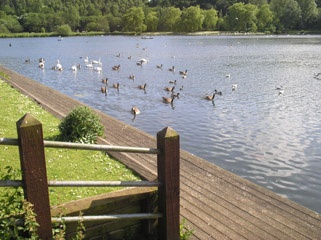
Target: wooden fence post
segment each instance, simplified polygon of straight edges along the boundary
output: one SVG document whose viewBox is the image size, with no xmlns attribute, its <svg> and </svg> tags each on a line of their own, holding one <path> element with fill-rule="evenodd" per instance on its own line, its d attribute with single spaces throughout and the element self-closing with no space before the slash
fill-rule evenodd
<svg viewBox="0 0 321 240">
<path fill-rule="evenodd" d="M 180 154 L 179 151 L 180 148 L 179 143 L 179 136 L 176 131 L 168 127 L 157 133 L 157 148 L 161 150 L 157 157 L 158 181 L 162 183 L 158 190 L 158 202 L 159 210 L 163 215 L 163 217 L 159 219 L 158 235 L 158 239 L 165 240 L 180 240 L 180 230 L 179 226 L 180 216 L 180 207 L 179 196 L 180 192 L 179 165 Z"/>
<path fill-rule="evenodd" d="M 24 195 L 26 200 L 34 205 L 34 210 L 37 222 L 40 225 L 37 230 L 40 239 L 52 239 L 52 231 L 51 218 L 47 178 L 45 156 L 43 138 L 42 124 L 30 114 L 27 114 L 16 122 L 17 127 L 19 146 L 20 160 L 22 172 L 22 176 L 24 191 Z"/>
</svg>

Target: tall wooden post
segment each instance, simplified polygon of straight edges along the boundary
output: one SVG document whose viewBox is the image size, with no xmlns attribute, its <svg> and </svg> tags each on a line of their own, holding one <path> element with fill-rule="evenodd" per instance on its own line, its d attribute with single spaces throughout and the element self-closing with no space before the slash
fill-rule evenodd
<svg viewBox="0 0 321 240">
<path fill-rule="evenodd" d="M 159 210 L 163 215 L 163 217 L 159 219 L 158 238 L 162 240 L 180 240 L 179 226 L 180 212 L 180 207 L 179 196 L 180 192 L 179 165 L 180 154 L 179 151 L 180 148 L 179 143 L 179 135 L 171 128 L 168 127 L 157 133 L 157 148 L 161 150 L 157 157 L 158 179 L 161 185 L 158 189 L 158 200 Z"/>
<path fill-rule="evenodd" d="M 40 225 L 37 230 L 40 239 L 52 239 L 52 231 L 51 218 L 47 178 L 45 158 L 43 138 L 42 124 L 30 114 L 27 114 L 16 122 L 17 127 L 19 146 L 21 168 L 22 170 L 22 177 L 24 188 L 24 195 L 26 200 L 34 205 L 34 210 L 37 222 Z"/>
</svg>

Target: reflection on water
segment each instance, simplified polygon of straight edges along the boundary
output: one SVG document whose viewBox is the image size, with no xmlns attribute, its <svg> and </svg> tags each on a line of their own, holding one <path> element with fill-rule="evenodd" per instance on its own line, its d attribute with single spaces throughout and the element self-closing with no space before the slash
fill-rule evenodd
<svg viewBox="0 0 321 240">
<path fill-rule="evenodd" d="M 316 211 L 321 212 L 321 190 L 320 181 L 321 163 L 320 88 L 321 81 L 312 77 L 314 73 L 321 72 L 320 66 L 321 36 L 284 36 L 280 37 L 266 36 L 255 37 L 205 36 L 194 37 L 182 36 L 160 36 L 153 39 L 144 40 L 139 37 L 105 36 L 103 37 L 70 37 L 58 42 L 55 38 L 10 39 L 0 39 L 1 49 L 0 63 L 20 73 L 58 90 L 104 112 L 155 136 L 156 132 L 169 125 L 180 133 L 182 147 L 186 150 L 224 168 L 289 198 Z M 162 96 L 169 97 L 169 93 L 163 90 L 165 86 L 173 85 L 168 81 L 176 81 L 176 92 L 180 92 L 180 99 L 175 99 L 173 105 L 162 103 Z M 98 72 L 85 66 L 84 59 L 87 57 L 94 60 L 102 59 L 102 71 Z M 109 87 L 107 95 L 101 94 L 102 79 L 108 77 L 108 86 L 120 82 L 119 90 Z M 214 103 L 203 99 L 206 94 L 212 94 L 215 89 L 223 92 L 222 96 L 216 96 Z M 134 120 L 130 110 L 133 105 L 138 106 L 141 112 Z M 51 70 L 59 58 L 64 68 L 62 72 Z M 46 66 L 44 70 L 39 69 L 37 61 L 41 57 L 45 58 Z M 73 64 L 81 64 L 82 68 L 75 72 L 70 69 Z M 184 79 L 178 72 L 188 70 L 188 75 Z M 141 66 L 136 63 L 143 58 L 149 61 Z M 137 85 L 147 84 L 146 91 L 142 91 Z M 275 86 L 283 86 L 284 91 L 281 95 Z M 112 71 L 112 66 L 120 65 L 120 71 Z M 237 84 L 237 90 L 232 90 L 232 84 Z M 31 58 L 30 65 L 23 61 Z M 136 79 L 129 79 L 129 75 L 134 75 Z M 176 71 L 168 71 L 174 66 Z M 163 69 L 155 67 L 162 64 Z"/>
</svg>

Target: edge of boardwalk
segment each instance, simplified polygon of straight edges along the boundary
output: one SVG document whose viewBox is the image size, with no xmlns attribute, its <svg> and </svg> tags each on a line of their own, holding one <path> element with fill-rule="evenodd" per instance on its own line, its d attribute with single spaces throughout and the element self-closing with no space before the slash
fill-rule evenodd
<svg viewBox="0 0 321 240">
<path fill-rule="evenodd" d="M 186 223 L 194 232 L 190 239 L 303 239 L 321 239 L 321 215 L 238 176 L 181 149 L 180 154 L 180 178 L 181 182 L 180 197 L 180 209 L 181 217 L 186 219 Z M 28 96 L 35 101 L 46 110 L 59 118 L 63 118 L 75 107 L 84 104 L 44 85 L 10 70 L 0 65 L 0 70 L 11 77 L 4 80 L 23 94 Z M 95 109 L 105 127 L 106 138 L 101 138 L 98 142 L 113 145 L 119 145 L 145 147 L 156 147 L 156 138 L 140 130 L 107 115 Z M 152 180 L 156 179 L 156 156 L 145 154 L 119 153 L 112 153 L 113 156 L 141 175 L 145 179 Z"/>
</svg>

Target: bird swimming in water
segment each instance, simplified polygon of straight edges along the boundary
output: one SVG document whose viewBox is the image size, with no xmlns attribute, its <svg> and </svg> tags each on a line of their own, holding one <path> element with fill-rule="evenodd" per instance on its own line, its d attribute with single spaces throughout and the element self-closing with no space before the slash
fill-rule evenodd
<svg viewBox="0 0 321 240">
<path fill-rule="evenodd" d="M 137 106 L 133 106 L 131 109 L 131 112 L 135 115 L 137 115 L 141 113 Z"/>
</svg>

